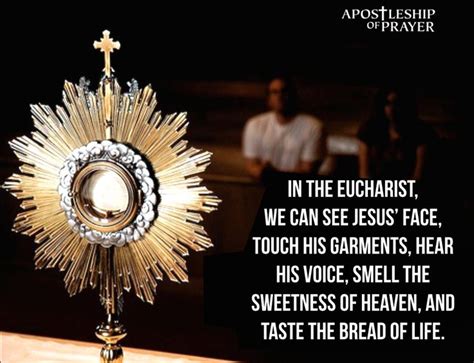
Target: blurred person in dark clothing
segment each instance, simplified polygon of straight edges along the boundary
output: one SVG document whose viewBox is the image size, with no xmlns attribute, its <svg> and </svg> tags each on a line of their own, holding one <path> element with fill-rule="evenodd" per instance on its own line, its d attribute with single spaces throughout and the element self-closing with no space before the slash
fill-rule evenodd
<svg viewBox="0 0 474 363">
<path fill-rule="evenodd" d="M 428 149 L 436 137 L 435 132 L 418 118 L 415 93 L 410 90 L 403 88 L 394 87 L 380 90 L 375 97 L 374 108 L 372 117 L 361 125 L 357 134 L 359 141 L 359 178 L 380 178 L 413 179 L 420 180 L 423 176 L 425 169 Z"/>
<path fill-rule="evenodd" d="M 276 77 L 268 84 L 268 95 L 267 102 L 269 111 L 253 117 L 247 121 L 243 134 L 243 155 L 246 160 L 246 167 L 249 174 L 256 179 L 263 179 L 267 176 L 277 173 L 308 173 L 317 172 L 326 154 L 326 136 L 322 122 L 313 116 L 299 112 L 296 88 L 288 77 Z"/>
</svg>

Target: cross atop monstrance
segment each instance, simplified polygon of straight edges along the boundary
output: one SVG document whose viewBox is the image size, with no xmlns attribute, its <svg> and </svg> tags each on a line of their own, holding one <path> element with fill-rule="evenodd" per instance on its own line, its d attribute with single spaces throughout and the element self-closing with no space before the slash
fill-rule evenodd
<svg viewBox="0 0 474 363">
<path fill-rule="evenodd" d="M 107 77 L 110 77 L 111 73 L 110 57 L 110 53 L 112 53 L 114 49 L 120 49 L 120 42 L 116 41 L 109 37 L 110 33 L 107 29 L 102 32 L 103 36 L 100 41 L 94 41 L 93 45 L 95 49 L 100 49 L 101 52 L 104 52 L 105 66 L 104 70 Z"/>
</svg>

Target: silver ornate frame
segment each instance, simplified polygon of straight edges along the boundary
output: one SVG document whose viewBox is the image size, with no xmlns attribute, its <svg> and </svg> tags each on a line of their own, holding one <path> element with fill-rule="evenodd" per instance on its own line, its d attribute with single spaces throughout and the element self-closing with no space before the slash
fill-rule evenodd
<svg viewBox="0 0 474 363">
<path fill-rule="evenodd" d="M 61 199 L 60 204 L 65 213 L 69 225 L 74 232 L 87 239 L 90 243 L 97 244 L 107 248 L 113 246 L 121 247 L 126 243 L 138 240 L 143 236 L 157 215 L 156 209 L 158 201 L 157 196 L 158 192 L 148 167 L 139 154 L 124 144 L 107 140 L 99 142 L 91 142 L 72 151 L 65 161 L 59 173 L 59 184 L 58 189 Z M 99 231 L 89 227 L 79 219 L 75 210 L 72 188 L 74 177 L 80 169 L 94 161 L 111 161 L 119 164 L 129 171 L 134 178 L 140 191 L 139 206 L 137 214 L 132 222 L 118 231 L 108 232 Z"/>
</svg>

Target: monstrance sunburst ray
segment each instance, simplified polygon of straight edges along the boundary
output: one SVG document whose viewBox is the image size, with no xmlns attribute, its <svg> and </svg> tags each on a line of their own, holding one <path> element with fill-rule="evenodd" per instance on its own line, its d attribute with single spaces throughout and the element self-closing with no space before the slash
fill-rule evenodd
<svg viewBox="0 0 474 363">
<path fill-rule="evenodd" d="M 138 297 L 152 303 L 157 280 L 162 280 L 165 274 L 172 281 L 187 282 L 186 263 L 183 257 L 188 255 L 188 249 L 200 251 L 213 245 L 202 226 L 198 224 L 202 219 L 200 212 L 210 212 L 216 209 L 220 200 L 205 187 L 200 185 L 202 179 L 194 175 L 204 171 L 210 162 L 211 153 L 188 147 L 186 141 L 182 140 L 188 124 L 185 113 L 169 115 L 163 118 L 155 109 L 157 105 L 156 96 L 149 85 L 134 95 L 122 93 L 119 85 L 115 83 L 112 110 L 114 122 L 112 139 L 133 146 L 150 162 L 159 183 L 158 191 L 160 198 L 157 216 L 149 231 L 139 240 L 116 249 L 113 260 L 117 268 L 114 279 L 117 283 L 117 295 L 132 288 Z M 44 105 L 35 105 L 31 107 L 35 129 L 31 137 L 22 136 L 9 143 L 22 164 L 20 174 L 13 174 L 3 185 L 16 197 L 22 200 L 21 207 L 24 211 L 19 213 L 15 219 L 14 230 L 33 237 L 39 245 L 34 255 L 37 268 L 50 268 L 58 266 L 62 271 L 66 271 L 65 282 L 68 291 L 72 296 L 88 286 L 95 287 L 105 275 L 102 270 L 106 264 L 107 250 L 89 243 L 74 232 L 67 223 L 58 192 L 59 172 L 65 160 L 73 150 L 94 141 L 105 139 L 104 96 L 102 92 L 86 94 L 83 88 L 65 81 L 63 102 L 66 108 L 57 107 L 56 112 Z"/>
</svg>

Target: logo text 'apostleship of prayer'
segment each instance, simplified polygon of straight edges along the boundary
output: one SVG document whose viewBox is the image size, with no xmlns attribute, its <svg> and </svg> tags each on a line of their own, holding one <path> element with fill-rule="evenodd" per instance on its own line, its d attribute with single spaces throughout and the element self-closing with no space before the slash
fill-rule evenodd
<svg viewBox="0 0 474 363">
<path fill-rule="evenodd" d="M 345 9 L 341 19 L 355 20 L 360 19 L 366 21 L 366 25 L 368 29 L 378 30 L 382 32 L 434 32 L 434 23 L 432 20 L 436 13 L 435 9 L 388 9 L 383 6 L 376 9 Z"/>
</svg>

